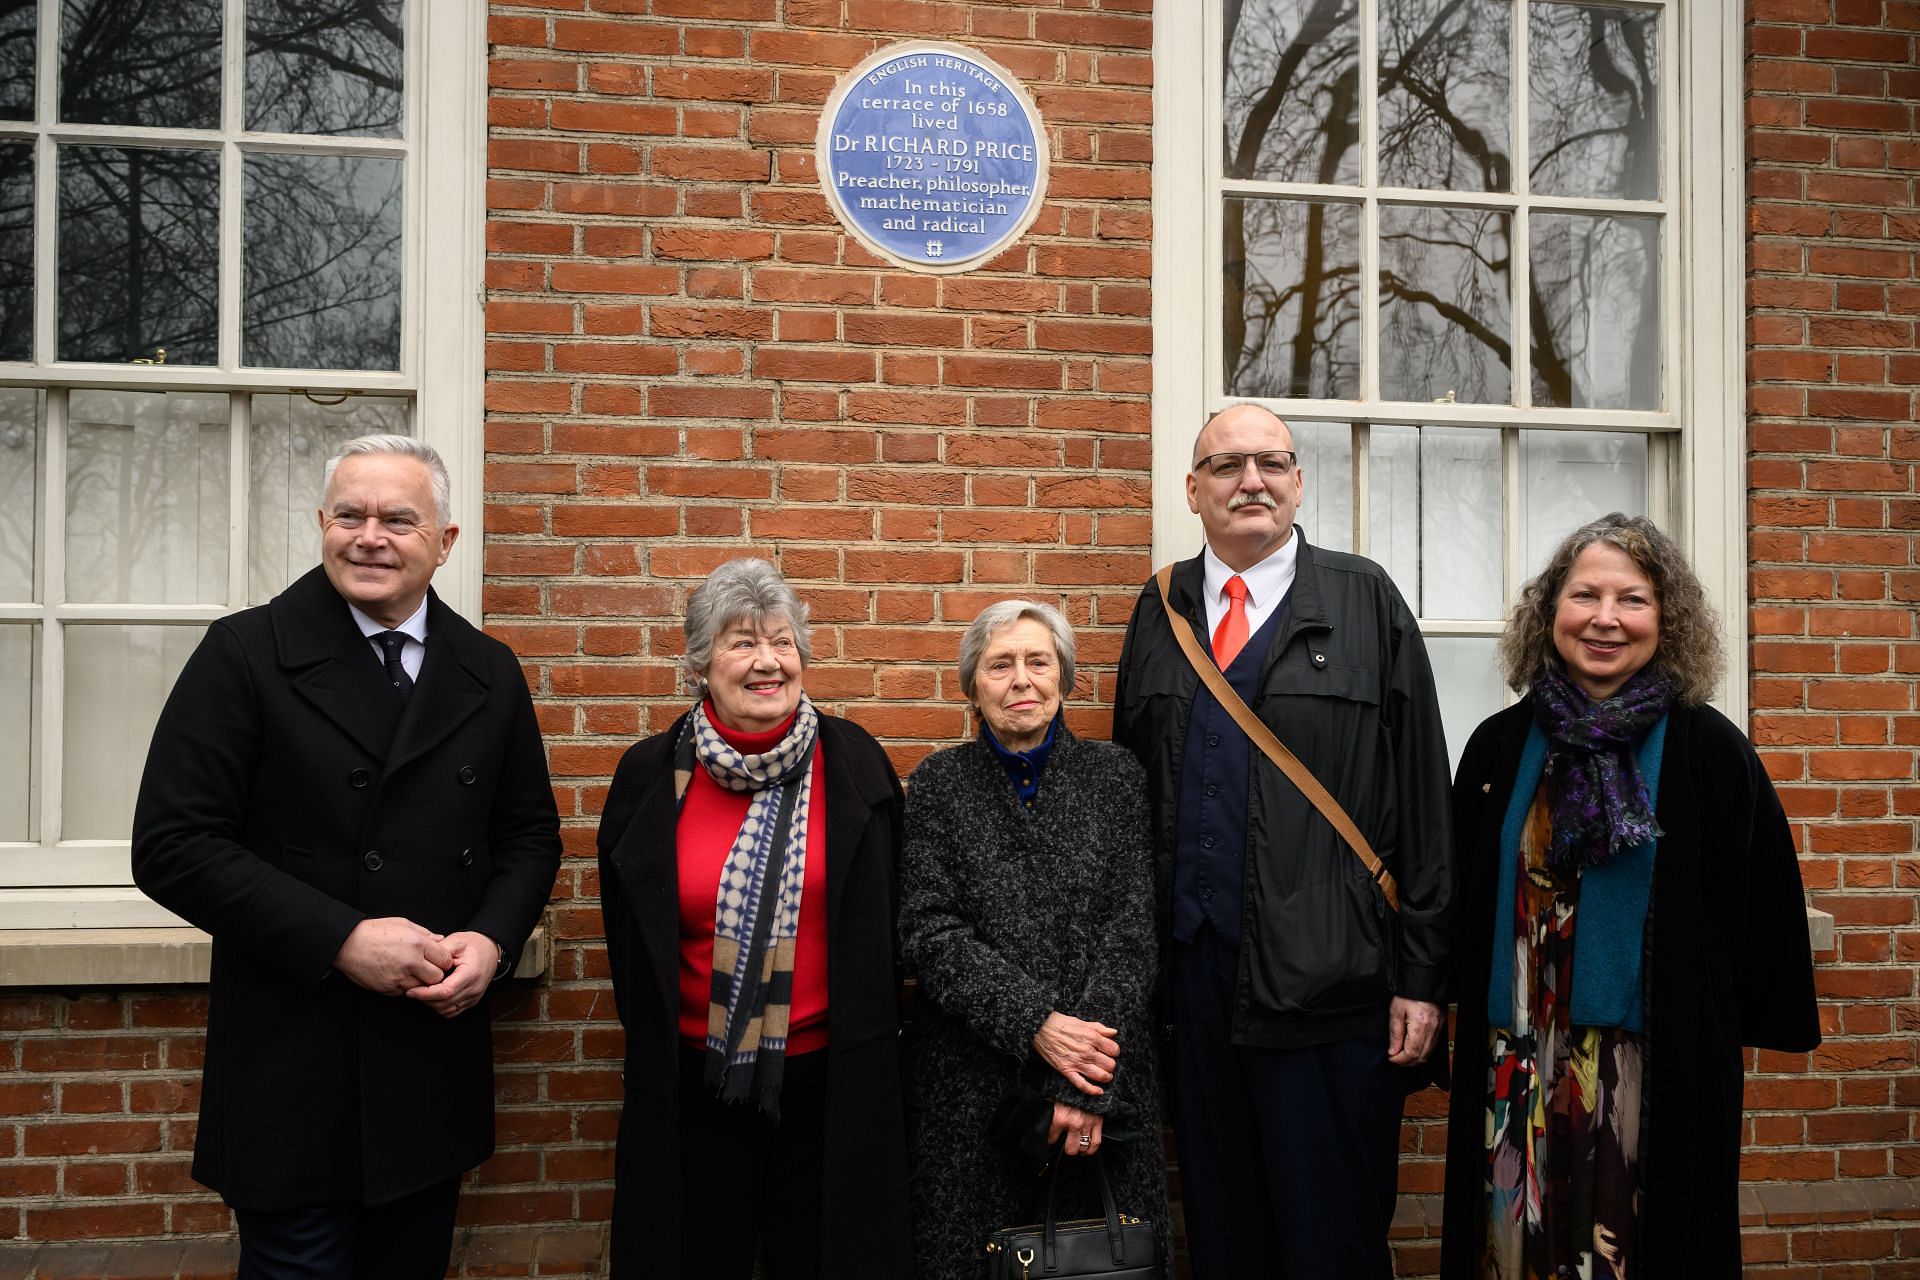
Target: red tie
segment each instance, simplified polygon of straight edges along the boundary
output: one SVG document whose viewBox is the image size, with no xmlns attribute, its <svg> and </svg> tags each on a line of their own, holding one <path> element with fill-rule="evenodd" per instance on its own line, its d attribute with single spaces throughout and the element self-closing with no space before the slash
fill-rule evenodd
<svg viewBox="0 0 1920 1280">
<path fill-rule="evenodd" d="M 1250 637 L 1245 605 L 1247 594 L 1246 584 L 1240 576 L 1234 575 L 1226 583 L 1224 589 L 1229 601 L 1227 610 L 1214 632 L 1212 645 L 1217 664 L 1223 671 L 1229 668 Z"/>
</svg>

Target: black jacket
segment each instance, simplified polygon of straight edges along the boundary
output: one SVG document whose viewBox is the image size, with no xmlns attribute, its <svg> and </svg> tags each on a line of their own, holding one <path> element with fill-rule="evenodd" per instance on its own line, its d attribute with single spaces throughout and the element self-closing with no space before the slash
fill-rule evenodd
<svg viewBox="0 0 1920 1280">
<path fill-rule="evenodd" d="M 1639 1255 L 1646 1275 L 1657 1277 L 1736 1277 L 1741 1271 L 1738 1194 L 1743 1092 L 1743 1045 L 1797 1052 L 1815 1048 L 1820 1040 L 1802 886 L 1790 830 L 1765 770 L 1744 735 L 1712 707 L 1675 708 L 1669 720 L 1658 785 L 1657 817 L 1664 833 L 1657 846 L 1645 978 L 1648 1010 Z M 1486 998 L 1491 963 L 1500 835 L 1532 715 L 1530 699 L 1485 720 L 1464 750 L 1454 790 L 1456 834 L 1464 865 L 1455 993 L 1459 1003 L 1448 1138 L 1441 1274 L 1446 1277 L 1478 1277 L 1485 1234 L 1485 1165 L 1489 1053 Z"/>
<path fill-rule="evenodd" d="M 1234 1021 L 1235 1043 L 1288 1048 L 1348 1038 L 1379 1027 L 1390 995 L 1439 1003 L 1446 999 L 1454 871 L 1448 804 L 1447 757 L 1429 664 L 1414 618 L 1383 569 L 1366 559 L 1310 547 L 1296 526 L 1301 543 L 1283 631 L 1270 646 L 1252 708 L 1346 809 L 1398 882 L 1401 909 L 1397 918 L 1355 854 L 1297 788 L 1256 750 L 1251 763 L 1242 929 Z M 1153 822 L 1156 892 L 1162 935 L 1166 937 L 1181 772 L 1190 710 L 1200 682 L 1170 630 L 1156 584 L 1143 588 L 1126 633 L 1115 698 L 1114 739 L 1131 749 L 1146 769 Z M 1174 606 L 1205 636 L 1202 557 L 1177 564 L 1168 590 Z"/>
<path fill-rule="evenodd" d="M 132 861 L 136 882 L 152 899 L 212 934 L 210 1008 L 194 1176 L 239 1208 L 264 1210 L 392 1200 L 476 1166 L 492 1152 L 494 1107 L 488 1002 L 448 1020 L 417 1001 L 369 993 L 330 968 L 339 947 L 362 918 L 400 915 L 437 932 L 480 931 L 517 955 L 547 901 L 561 854 L 556 813 L 530 694 L 515 656 L 430 595 L 426 655 L 415 692 L 402 704 L 340 595 L 317 567 L 269 603 L 215 622 L 182 671 L 156 727 L 134 815 Z"/>
<path fill-rule="evenodd" d="M 823 1275 L 911 1277 L 913 1270 L 907 1198 L 906 1138 L 898 1046 L 900 985 L 895 942 L 903 798 L 892 764 L 874 739 L 853 722 L 822 714 L 819 740 L 826 792 L 829 1002 L 828 1092 L 823 1180 Z M 601 900 L 614 993 L 625 1032 L 624 1095 L 616 1155 L 611 1274 L 617 1279 L 701 1274 L 696 1261 L 680 1259 L 681 1164 L 678 1117 L 679 897 L 672 749 L 685 718 L 627 750 L 611 783 L 598 834 Z M 747 1169 L 738 1188 L 707 1188 L 708 1193 L 746 1198 Z"/>
</svg>

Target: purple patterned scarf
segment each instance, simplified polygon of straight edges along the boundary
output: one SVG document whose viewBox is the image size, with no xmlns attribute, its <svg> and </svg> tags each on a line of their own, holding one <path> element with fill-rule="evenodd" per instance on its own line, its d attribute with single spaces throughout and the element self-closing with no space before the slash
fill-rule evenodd
<svg viewBox="0 0 1920 1280">
<path fill-rule="evenodd" d="M 1549 669 L 1533 681 L 1534 718 L 1550 743 L 1545 769 L 1553 832 L 1546 857 L 1548 866 L 1559 873 L 1608 862 L 1620 851 L 1646 843 L 1662 834 L 1634 754 L 1636 742 L 1668 712 L 1675 698 L 1672 680 L 1652 663 L 1627 681 L 1613 696 L 1595 703 L 1559 669 Z"/>
</svg>

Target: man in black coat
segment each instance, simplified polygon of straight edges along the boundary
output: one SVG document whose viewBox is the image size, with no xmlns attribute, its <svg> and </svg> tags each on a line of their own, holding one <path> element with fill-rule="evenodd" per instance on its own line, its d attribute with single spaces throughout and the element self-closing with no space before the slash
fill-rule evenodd
<svg viewBox="0 0 1920 1280">
<path fill-rule="evenodd" d="M 492 1153 L 493 1105 L 488 987 L 511 968 L 548 898 L 560 858 L 556 811 L 529 692 L 514 654 L 444 606 L 428 585 L 455 542 L 444 463 L 430 447 L 402 436 L 354 439 L 329 464 L 320 521 L 323 563 L 268 603 L 215 622 L 182 672 L 156 727 L 133 821 L 133 874 L 147 895 L 213 935 L 209 1019 L 194 1174 L 237 1210 L 244 1277 L 439 1277 L 448 1263 L 460 1175 Z"/>
<path fill-rule="evenodd" d="M 1266 410 L 1239 404 L 1214 417 L 1197 440 L 1186 492 L 1207 533 L 1203 554 L 1175 567 L 1167 594 L 1238 695 L 1344 807 L 1398 886 L 1397 912 L 1352 847 L 1230 718 L 1181 652 L 1156 583 L 1143 589 L 1126 633 L 1116 690 L 1114 740 L 1130 748 L 1146 768 L 1155 848 L 1155 877 L 1171 1023 L 1170 1090 L 1190 1251 L 1196 1280 L 1244 1275 L 1381 1280 L 1391 1274 L 1387 1238 L 1395 1202 L 1400 1118 L 1406 1092 L 1433 1077 L 1426 1063 L 1442 1033 L 1453 877 L 1447 759 L 1432 676 L 1414 617 L 1383 570 L 1366 559 L 1310 547 L 1292 523 L 1305 487 L 1288 427 Z"/>
</svg>

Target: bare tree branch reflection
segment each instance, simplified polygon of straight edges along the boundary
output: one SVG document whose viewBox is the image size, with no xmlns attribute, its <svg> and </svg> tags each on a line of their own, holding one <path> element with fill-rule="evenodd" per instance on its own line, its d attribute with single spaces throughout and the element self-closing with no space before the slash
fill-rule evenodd
<svg viewBox="0 0 1920 1280">
<path fill-rule="evenodd" d="M 248 6 L 247 126 L 262 131 L 398 137 L 403 114 L 403 29 L 401 0 L 251 0 Z"/>
<path fill-rule="evenodd" d="M 185 128 L 215 128 L 219 126 L 220 94 L 221 0 L 62 0 L 60 111 L 63 121 Z"/>
<path fill-rule="evenodd" d="M 1512 190 L 1510 5 L 1501 0 L 1381 0 L 1379 179 L 1384 185 L 1455 191 Z M 1226 0 L 1226 171 L 1229 177 L 1331 184 L 1352 183 L 1359 172 L 1357 120 L 1358 21 L 1351 0 Z M 1436 382 L 1453 379 L 1462 398 L 1507 404 L 1512 398 L 1511 223 L 1505 215 L 1424 216 L 1418 206 L 1382 205 L 1380 250 L 1384 396 L 1419 398 Z M 1329 348 L 1352 322 L 1344 312 L 1359 300 L 1346 246 L 1327 242 L 1325 219 L 1338 204 L 1230 196 L 1223 205 L 1223 327 L 1226 386 L 1230 394 L 1354 397 L 1359 386 L 1330 376 L 1347 354 Z M 1600 5 L 1528 4 L 1534 51 L 1528 85 L 1535 107 L 1530 143 L 1535 189 L 1565 172 L 1594 173 L 1607 190 L 1568 193 L 1646 197 L 1658 192 L 1658 52 L 1652 12 Z M 1584 404 L 1593 392 L 1580 370 L 1618 361 L 1634 403 L 1661 383 L 1657 271 L 1657 222 L 1644 247 L 1623 235 L 1601 236 L 1567 258 L 1568 270 L 1534 269 L 1529 286 L 1534 386 L 1542 404 Z M 1306 206 L 1304 226 L 1262 210 L 1288 203 Z"/>
</svg>

